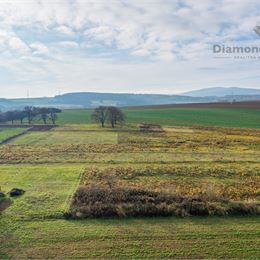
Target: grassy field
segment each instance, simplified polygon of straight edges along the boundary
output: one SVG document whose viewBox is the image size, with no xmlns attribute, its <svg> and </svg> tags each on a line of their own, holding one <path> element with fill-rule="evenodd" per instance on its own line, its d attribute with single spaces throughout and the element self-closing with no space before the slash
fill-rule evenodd
<svg viewBox="0 0 260 260">
<path fill-rule="evenodd" d="M 23 128 L 0 128 L 0 143 L 1 143 L 13 136 L 19 135 L 19 134 L 24 132 L 27 129 Z"/>
<path fill-rule="evenodd" d="M 25 221 L 21 220 L 14 222 L 6 219 L 1 220 L 1 224 L 5 227 L 4 232 L 0 234 L 0 249 L 2 258 L 12 256 L 15 258 L 31 258 L 36 259 L 45 258 L 136 258 L 194 258 L 258 258 L 260 254 L 259 250 L 260 246 L 259 234 L 259 218 L 255 217 L 243 217 L 223 218 L 219 217 L 203 218 L 194 217 L 185 219 L 179 218 L 152 218 L 142 219 L 138 218 L 120 219 L 95 219 L 74 221 L 59 220 L 37 220 Z"/>
<path fill-rule="evenodd" d="M 248 202 L 260 202 L 260 130 L 212 128 L 165 127 L 164 133 L 140 133 L 137 128 L 109 129 L 101 129 L 92 125 L 63 125 L 47 132 L 29 132 L 7 144 L 0 146 L 0 185 L 2 190 L 6 192 L 15 187 L 23 188 L 26 192 L 23 196 L 13 199 L 13 204 L 0 215 L 0 258 L 163 258 L 260 258 L 260 216 L 210 217 L 118 218 L 65 220 L 63 213 L 68 210 L 74 192 L 79 185 L 97 185 L 99 176 L 110 175 L 114 176 L 112 186 L 140 188 L 150 191 L 176 193 L 184 195 L 209 194 L 221 194 L 235 201 Z"/>
<path fill-rule="evenodd" d="M 260 128 L 260 110 L 256 108 L 239 108 L 235 109 L 229 108 L 193 108 L 189 107 L 185 108 L 176 107 L 174 108 L 151 108 L 129 109 L 123 109 L 126 117 L 126 123 L 134 125 L 145 122 L 173 126 L 208 126 L 225 127 Z M 87 128 L 89 128 L 89 124 L 93 124 L 91 116 L 93 110 L 89 109 L 68 109 L 57 115 L 58 117 L 57 124 L 62 125 L 80 125 L 85 126 L 88 124 Z M 19 124 L 18 120 L 16 123 Z"/>
<path fill-rule="evenodd" d="M 35 145 L 58 144 L 67 144 L 65 143 L 74 144 L 116 144 L 118 140 L 117 133 L 109 132 L 91 132 L 77 131 L 79 132 L 71 131 L 51 131 L 47 132 L 31 132 L 11 142 L 14 144 L 22 145 L 20 144 Z"/>
<path fill-rule="evenodd" d="M 260 111 L 257 109 L 220 109 L 178 108 L 173 108 L 169 109 L 156 109 L 126 110 L 126 117 L 129 118 L 129 122 L 134 123 L 146 122 L 146 121 L 159 124 L 166 125 L 195 126 L 194 125 L 214 126 L 235 127 L 260 128 Z"/>
<path fill-rule="evenodd" d="M 91 116 L 92 110 L 88 109 L 69 109 L 67 110 L 63 110 L 63 112 L 58 115 L 59 117 L 57 124 L 86 124 L 91 123 Z"/>
<path fill-rule="evenodd" d="M 20 167 L 7 165 L 0 166 L 2 191 L 8 192 L 15 187 L 23 188 L 26 192 L 25 195 L 20 198 L 15 199 L 13 205 L 5 211 L 5 216 L 8 218 L 20 220 L 30 219 L 61 218 L 67 206 L 67 198 L 75 189 L 79 179 L 81 167 L 80 165 L 64 165 L 60 166 L 44 165 L 33 166 L 29 165 Z"/>
<path fill-rule="evenodd" d="M 194 126 L 198 125 L 211 126 L 236 127 L 255 128 L 260 128 L 260 109 L 235 109 L 213 108 L 169 108 L 167 109 L 125 109 L 126 119 L 127 123 L 139 123 L 146 122 L 174 126 Z M 91 123 L 91 110 L 81 110 L 64 110 L 59 116 L 58 124 L 82 124 Z"/>
</svg>

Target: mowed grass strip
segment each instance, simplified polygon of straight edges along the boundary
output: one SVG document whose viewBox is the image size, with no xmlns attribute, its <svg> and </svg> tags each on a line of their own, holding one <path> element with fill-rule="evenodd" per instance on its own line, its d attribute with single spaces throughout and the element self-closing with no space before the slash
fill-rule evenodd
<svg viewBox="0 0 260 260">
<path fill-rule="evenodd" d="M 12 188 L 20 188 L 26 191 L 24 195 L 13 199 L 13 204 L 3 213 L 5 218 L 10 219 L 32 219 L 61 218 L 67 206 L 67 199 L 74 191 L 78 183 L 78 179 L 80 174 L 81 166 L 77 165 L 72 166 L 68 165 L 54 166 L 49 165 L 33 166 L 15 166 L 9 166 L 5 165 L 0 167 L 0 184 L 1 188 L 5 193 L 9 192 Z"/>
<path fill-rule="evenodd" d="M 0 144 L 11 137 L 18 135 L 24 132 L 25 130 L 26 132 L 26 128 L 1 128 L 0 126 Z"/>
<path fill-rule="evenodd" d="M 47 132 L 30 132 L 25 135 L 18 138 L 13 141 L 12 144 L 16 144 L 21 145 L 21 144 L 32 145 L 41 145 L 64 144 L 117 144 L 117 133 L 109 132 L 98 132 L 64 131 L 49 131 Z"/>
<path fill-rule="evenodd" d="M 129 258 L 133 259 L 146 258 L 151 258 L 155 259 L 160 258 L 194 259 L 209 258 L 260 258 L 260 217 L 209 217 L 173 218 L 144 218 L 84 220 L 22 221 L 18 222 L 14 225 L 11 221 L 0 219 L 0 223 L 5 226 L 5 234 L 7 238 L 0 243 L 0 252 L 2 252 L 2 256 L 16 258 L 32 259 L 49 258 L 115 258 L 122 259 Z"/>
</svg>

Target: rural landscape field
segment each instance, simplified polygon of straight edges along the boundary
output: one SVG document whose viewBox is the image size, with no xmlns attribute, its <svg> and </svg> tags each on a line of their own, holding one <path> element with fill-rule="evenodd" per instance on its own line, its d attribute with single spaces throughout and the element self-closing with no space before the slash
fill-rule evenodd
<svg viewBox="0 0 260 260">
<path fill-rule="evenodd" d="M 11 125 L 0 128 L 1 141 L 0 152 L 1 191 L 6 193 L 13 188 L 20 188 L 25 191 L 24 195 L 12 199 L 11 204 L 3 210 L 0 219 L 1 232 L 0 237 L 0 259 L 16 258 L 164 258 L 260 258 L 260 220 L 259 216 L 260 190 L 260 132 L 259 128 L 260 117 L 258 109 L 247 109 L 243 111 L 245 119 L 238 115 L 241 111 L 226 109 L 205 109 L 199 121 L 202 110 L 170 108 L 167 113 L 164 109 L 142 109 L 138 110 L 126 110 L 125 124 L 112 129 L 107 125 L 103 128 L 91 121 L 90 115 L 93 110 L 64 110 L 59 116 L 56 127 L 47 130 L 27 127 L 21 128 Z M 139 125 L 145 122 L 160 124 L 159 129 L 143 131 Z M 224 116 L 216 118 L 216 114 Z M 185 118 L 181 122 L 178 117 Z"/>
<path fill-rule="evenodd" d="M 250 102 L 245 105 L 242 103 L 235 104 L 232 106 L 226 103 L 219 108 L 208 104 L 206 106 L 195 104 L 193 106 L 185 104 L 182 106 L 178 105 L 172 106 L 149 106 L 141 108 L 136 107 L 134 108 L 129 108 L 124 110 L 127 121 L 127 123 L 131 123 L 136 124 L 144 122 L 148 122 L 157 124 L 177 126 L 210 126 L 231 127 L 254 128 L 260 128 L 259 117 L 259 102 L 253 103 L 253 107 Z M 59 124 L 89 124 L 93 123 L 91 117 L 92 109 L 83 110 L 85 109 L 72 109 L 64 111 L 59 118 Z"/>
<path fill-rule="evenodd" d="M 260 4 L 260 0 L 199 0 L 0 0 L 0 260 L 57 259 L 260 259 Z"/>
</svg>

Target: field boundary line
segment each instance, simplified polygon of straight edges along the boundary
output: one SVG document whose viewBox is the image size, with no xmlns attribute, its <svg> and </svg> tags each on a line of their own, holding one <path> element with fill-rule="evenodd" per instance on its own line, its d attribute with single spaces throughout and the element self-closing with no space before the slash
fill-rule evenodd
<svg viewBox="0 0 260 260">
<path fill-rule="evenodd" d="M 82 167 L 80 171 L 79 172 L 78 180 L 75 185 L 72 189 L 72 192 L 69 193 L 65 201 L 64 213 L 66 213 L 69 209 L 73 196 L 75 193 L 78 187 L 79 186 L 82 179 L 84 173 L 85 167 Z"/>
</svg>

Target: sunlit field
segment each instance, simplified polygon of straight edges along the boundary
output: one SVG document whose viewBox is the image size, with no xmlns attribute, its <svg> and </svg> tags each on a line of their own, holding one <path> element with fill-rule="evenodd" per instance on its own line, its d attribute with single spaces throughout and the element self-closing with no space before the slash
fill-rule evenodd
<svg viewBox="0 0 260 260">
<path fill-rule="evenodd" d="M 0 260 L 47 259 L 106 259 L 110 260 L 145 259 L 260 259 L 260 32 L 260 0 L 221 0 L 217 1 L 167 0 L 0 0 L 0 256 Z"/>
<path fill-rule="evenodd" d="M 260 130 L 227 128 L 213 128 L 163 127 L 163 133 L 141 132 L 137 125 L 129 125 L 113 130 L 95 125 L 62 125 L 47 132 L 29 132 L 12 140 L 8 143 L 0 146 L 0 170 L 1 174 L 0 187 L 5 192 L 16 186 L 26 191 L 23 196 L 13 199 L 12 205 L 4 211 L 0 217 L 1 232 L 0 239 L 0 257 L 5 258 L 45 258 L 70 257 L 101 258 L 173 258 L 260 257 L 260 242 L 259 238 L 260 222 L 256 207 L 249 206 L 259 204 L 260 184 Z M 204 199 L 210 199 L 211 207 L 205 217 L 201 213 L 205 212 L 200 208 L 196 211 L 191 211 L 192 216 L 188 216 L 187 211 L 170 209 L 160 203 L 160 209 L 169 214 L 160 218 L 161 211 L 157 211 L 158 217 L 127 217 L 124 206 L 115 204 L 116 211 L 120 217 L 112 218 L 93 218 L 73 204 L 78 189 L 83 187 L 110 190 L 137 190 L 147 195 L 161 194 L 169 196 L 182 196 L 187 199 L 199 196 Z M 76 218 L 68 218 L 68 214 L 73 208 Z M 227 208 L 213 208 L 217 205 L 228 206 Z M 230 205 L 237 208 L 230 213 Z M 146 208 L 146 214 L 155 214 Z M 220 204 L 228 200 L 228 204 Z M 131 206 L 135 211 L 135 203 Z M 139 213 L 144 211 L 140 208 Z"/>
</svg>

